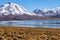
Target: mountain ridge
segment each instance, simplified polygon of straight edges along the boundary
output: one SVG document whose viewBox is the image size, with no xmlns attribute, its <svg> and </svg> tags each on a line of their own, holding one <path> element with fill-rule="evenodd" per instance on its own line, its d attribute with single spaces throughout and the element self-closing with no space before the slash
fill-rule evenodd
<svg viewBox="0 0 60 40">
<path fill-rule="evenodd" d="M 16 14 L 24 14 L 33 15 L 33 13 L 31 13 L 26 9 L 20 5 L 13 3 L 6 3 L 8 4 L 4 4 L 1 8 L 0 6 L 0 13 L 2 13 L 6 12 L 7 14 L 6 15 L 8 15 L 8 13 L 13 14 L 13 15 Z"/>
<path fill-rule="evenodd" d="M 17 3 L 11 3 L 9 2 L 1 6 L 0 7 L 0 20 L 30 20 L 34 19 L 35 20 L 39 19 L 43 19 L 56 18 L 60 18 L 60 7 L 59 7 L 56 9 L 44 9 L 46 8 L 41 9 L 37 9 L 32 12 L 31 12 L 26 9 L 21 5 L 15 4 Z"/>
<path fill-rule="evenodd" d="M 43 8 L 41 9 L 36 9 L 32 11 L 38 16 L 52 16 L 50 17 L 54 16 L 58 17 L 59 14 L 60 16 L 60 7 L 56 7 L 58 8 L 50 9 Z"/>
<path fill-rule="evenodd" d="M 0 20 L 21 20 L 30 19 L 34 18 L 32 17 L 36 15 L 35 14 L 29 11 L 22 6 L 17 4 L 8 2 L 9 3 L 3 4 L 5 5 L 0 6 Z"/>
</svg>

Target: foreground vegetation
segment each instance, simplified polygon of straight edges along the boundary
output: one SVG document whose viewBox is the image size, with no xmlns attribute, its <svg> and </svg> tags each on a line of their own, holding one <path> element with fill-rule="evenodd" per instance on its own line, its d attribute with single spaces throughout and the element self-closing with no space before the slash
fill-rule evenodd
<svg viewBox="0 0 60 40">
<path fill-rule="evenodd" d="M 13 27 L 9 26 L 11 27 L 8 27 L 4 26 L 6 27 L 1 26 L 0 29 L 0 40 L 60 40 L 60 29 L 55 28 L 57 29 L 49 28 L 34 28 L 30 27 L 32 28 L 28 27 L 30 28 L 26 27 Z"/>
</svg>

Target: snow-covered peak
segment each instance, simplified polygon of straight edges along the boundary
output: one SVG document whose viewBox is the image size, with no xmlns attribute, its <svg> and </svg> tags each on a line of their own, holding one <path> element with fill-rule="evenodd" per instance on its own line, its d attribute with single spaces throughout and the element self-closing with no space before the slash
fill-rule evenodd
<svg viewBox="0 0 60 40">
<path fill-rule="evenodd" d="M 44 12 L 47 12 L 49 10 L 45 8 L 42 8 L 43 13 Z"/>
<path fill-rule="evenodd" d="M 56 7 L 58 8 L 47 9 L 47 8 L 36 9 L 32 11 L 37 15 L 39 15 L 48 16 L 46 15 L 51 16 L 55 16 L 60 14 L 60 7 Z"/>
<path fill-rule="evenodd" d="M 14 14 L 12 15 L 17 14 L 21 15 L 24 14 L 33 15 L 35 14 L 30 12 L 22 6 L 17 4 L 8 2 L 8 3 L 3 5 L 3 6 L 0 7 L 0 14 L 9 15 L 10 14 Z"/>
</svg>

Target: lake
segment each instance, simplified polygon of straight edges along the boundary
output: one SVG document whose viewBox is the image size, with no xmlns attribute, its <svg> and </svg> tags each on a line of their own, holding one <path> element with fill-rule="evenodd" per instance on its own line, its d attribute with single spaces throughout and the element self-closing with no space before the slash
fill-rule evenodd
<svg viewBox="0 0 60 40">
<path fill-rule="evenodd" d="M 0 26 L 20 26 L 33 27 L 42 27 L 55 28 L 60 28 L 60 20 L 12 20 L 10 21 L 0 21 Z"/>
</svg>

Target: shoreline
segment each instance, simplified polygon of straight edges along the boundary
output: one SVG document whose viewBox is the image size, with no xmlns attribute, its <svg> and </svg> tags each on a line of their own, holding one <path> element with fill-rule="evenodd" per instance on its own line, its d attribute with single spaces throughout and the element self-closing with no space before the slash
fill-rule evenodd
<svg viewBox="0 0 60 40">
<path fill-rule="evenodd" d="M 1 21 L 7 21 L 11 20 L 9 21 L 14 20 L 60 20 L 60 18 L 39 18 L 37 19 L 5 19 L 7 20 L 3 19 L 5 20 L 0 20 Z"/>
<path fill-rule="evenodd" d="M 31 26 L 33 27 L 29 26 L 0 26 L 0 28 L 4 28 L 2 27 L 7 28 L 29 28 L 34 29 L 32 28 L 41 29 L 60 29 L 60 28 L 53 28 L 49 27 L 51 28 L 47 27 L 37 27 L 33 26 L 35 27 Z"/>
</svg>

